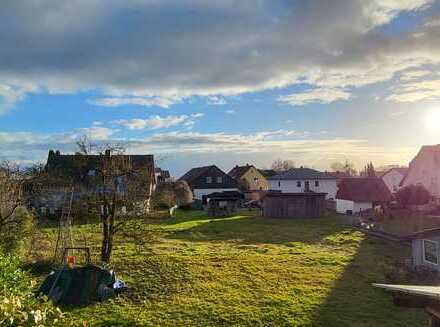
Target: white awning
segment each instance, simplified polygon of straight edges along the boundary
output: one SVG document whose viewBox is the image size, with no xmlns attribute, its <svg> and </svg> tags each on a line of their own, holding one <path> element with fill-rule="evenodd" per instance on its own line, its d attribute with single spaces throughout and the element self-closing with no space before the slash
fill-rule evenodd
<svg viewBox="0 0 440 327">
<path fill-rule="evenodd" d="M 408 285 L 402 285 L 380 284 L 371 284 L 375 287 L 381 288 L 387 290 L 396 292 L 400 292 L 408 294 L 415 295 L 423 296 L 436 299 L 440 301 L 440 286 L 430 286 Z"/>
</svg>

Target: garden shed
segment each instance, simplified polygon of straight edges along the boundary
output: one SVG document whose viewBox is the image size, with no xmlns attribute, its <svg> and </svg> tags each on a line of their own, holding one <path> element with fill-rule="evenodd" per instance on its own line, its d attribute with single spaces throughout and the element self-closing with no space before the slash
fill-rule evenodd
<svg viewBox="0 0 440 327">
<path fill-rule="evenodd" d="M 207 209 L 209 215 L 213 217 L 222 217 L 231 215 L 237 212 L 237 210 L 240 206 L 243 201 L 244 197 L 242 193 L 234 191 L 226 191 L 224 192 L 216 192 L 206 196 L 206 204 L 205 208 Z"/>
<path fill-rule="evenodd" d="M 316 193 L 312 192 L 302 193 L 293 193 L 269 192 L 263 199 L 263 217 L 280 218 L 317 218 L 322 216 L 325 212 L 325 203 L 326 193 Z"/>
<path fill-rule="evenodd" d="M 417 232 L 409 235 L 404 239 L 411 242 L 412 252 L 412 262 L 415 268 L 420 267 L 426 267 L 436 271 L 440 272 L 440 228 L 435 228 Z"/>
</svg>

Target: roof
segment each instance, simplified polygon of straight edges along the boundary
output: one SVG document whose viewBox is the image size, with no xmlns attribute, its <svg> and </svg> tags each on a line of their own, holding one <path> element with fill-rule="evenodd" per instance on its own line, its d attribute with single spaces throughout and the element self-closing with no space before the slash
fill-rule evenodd
<svg viewBox="0 0 440 327">
<path fill-rule="evenodd" d="M 409 240 L 422 239 L 432 237 L 436 237 L 440 236 L 440 228 L 433 228 L 431 229 L 427 229 L 412 233 L 402 238 L 402 240 Z"/>
<path fill-rule="evenodd" d="M 331 177 L 339 179 L 343 178 L 347 178 L 351 177 L 351 175 L 345 172 L 341 171 L 327 172 L 327 170 L 324 174 Z"/>
<path fill-rule="evenodd" d="M 440 144 L 437 145 L 431 145 L 427 146 L 427 145 L 423 146 L 418 153 L 412 160 L 409 165 L 409 167 L 405 175 L 400 184 L 400 186 L 404 186 L 407 179 L 412 173 L 418 169 L 420 165 L 426 164 L 426 161 L 430 161 L 435 164 L 436 167 L 440 167 Z"/>
<path fill-rule="evenodd" d="M 399 292 L 414 295 L 422 296 L 435 299 L 440 300 L 440 286 L 430 286 L 408 285 L 400 285 L 382 284 L 378 284 L 374 283 L 373 286 L 384 289 L 390 291 Z"/>
<path fill-rule="evenodd" d="M 189 183 L 195 180 L 196 179 L 205 172 L 209 170 L 210 168 L 215 167 L 217 167 L 215 165 L 211 165 L 211 166 L 198 167 L 190 169 L 189 171 L 179 178 L 179 180 L 184 180 L 188 182 Z"/>
<path fill-rule="evenodd" d="M 382 177 L 389 173 L 393 171 L 397 171 L 398 172 L 403 176 L 405 177 L 406 176 L 409 169 L 406 167 L 393 167 L 395 168 L 390 168 L 389 170 L 378 172 L 376 172 L 376 176 L 378 177 Z"/>
<path fill-rule="evenodd" d="M 264 196 L 267 197 L 324 197 L 328 194 L 327 193 L 315 192 L 303 192 L 293 193 L 273 192 L 269 192 Z"/>
<path fill-rule="evenodd" d="M 292 168 L 284 172 L 279 173 L 273 176 L 268 177 L 267 179 L 270 180 L 302 180 L 306 179 L 308 180 L 325 179 L 337 179 L 337 178 L 327 175 L 326 174 L 310 168 Z"/>
<path fill-rule="evenodd" d="M 50 150 L 48 156 L 46 167 L 47 171 L 57 171 L 72 177 L 75 178 L 81 178 L 91 170 L 96 169 L 99 165 L 104 155 L 66 154 L 62 154 L 58 151 Z M 154 169 L 154 155 L 130 155 L 116 154 L 111 156 L 111 158 L 118 158 L 123 157 L 129 159 L 133 167 L 139 168 L 144 167 L 148 167 Z"/>
<path fill-rule="evenodd" d="M 229 200 L 234 200 L 243 199 L 244 197 L 245 196 L 241 193 L 237 191 L 225 191 L 221 192 L 215 192 L 210 194 L 205 197 L 209 199 Z"/>
<path fill-rule="evenodd" d="M 232 170 L 228 172 L 228 175 L 235 179 L 240 179 L 249 169 L 253 167 L 252 165 L 247 165 L 249 164 L 242 166 L 238 166 L 238 165 L 231 169 Z"/>
<path fill-rule="evenodd" d="M 233 178 L 225 173 L 219 168 L 215 165 L 210 165 L 212 166 L 208 166 L 193 168 L 181 177 L 180 176 L 179 181 L 186 181 L 192 189 L 227 188 L 238 188 L 238 182 Z M 206 178 L 210 176 L 213 177 L 222 177 L 221 182 L 218 182 L 214 179 L 211 183 L 207 183 Z"/>
<path fill-rule="evenodd" d="M 276 175 L 278 173 L 275 170 L 271 169 L 259 169 L 259 171 L 263 176 L 267 178 L 268 177 Z"/>
<path fill-rule="evenodd" d="M 338 191 L 336 195 L 336 199 L 340 199 L 349 200 L 357 202 L 386 202 L 391 200 L 392 196 L 388 188 L 381 178 L 344 178 L 338 185 Z"/>
</svg>

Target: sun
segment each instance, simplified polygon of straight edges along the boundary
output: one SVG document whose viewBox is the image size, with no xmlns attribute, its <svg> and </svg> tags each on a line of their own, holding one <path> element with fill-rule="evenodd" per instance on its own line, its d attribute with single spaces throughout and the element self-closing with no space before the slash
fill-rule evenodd
<svg viewBox="0 0 440 327">
<path fill-rule="evenodd" d="M 427 130 L 434 133 L 439 133 L 440 135 L 440 109 L 435 109 L 437 110 L 432 110 L 427 113 L 425 117 L 425 125 Z"/>
</svg>

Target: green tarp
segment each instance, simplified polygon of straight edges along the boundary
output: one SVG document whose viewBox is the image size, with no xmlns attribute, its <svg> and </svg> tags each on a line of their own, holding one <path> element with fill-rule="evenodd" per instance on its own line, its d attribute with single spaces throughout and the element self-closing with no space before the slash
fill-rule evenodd
<svg viewBox="0 0 440 327">
<path fill-rule="evenodd" d="M 86 305 L 96 301 L 101 301 L 114 296 L 115 292 L 113 288 L 115 277 L 112 272 L 93 265 L 87 265 L 87 266 L 75 268 L 69 268 L 67 267 L 56 270 L 50 274 L 39 288 L 39 293 L 45 294 L 55 302 L 64 305 Z"/>
</svg>

